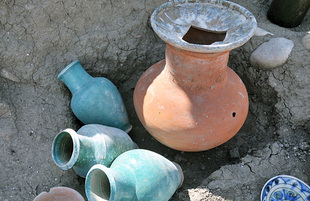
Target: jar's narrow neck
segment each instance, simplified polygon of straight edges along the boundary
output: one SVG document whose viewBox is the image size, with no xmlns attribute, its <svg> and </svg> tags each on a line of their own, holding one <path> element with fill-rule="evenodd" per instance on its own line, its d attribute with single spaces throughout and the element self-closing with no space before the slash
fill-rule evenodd
<svg viewBox="0 0 310 201">
<path fill-rule="evenodd" d="M 58 74 L 58 79 L 65 83 L 66 86 L 68 87 L 72 94 L 73 94 L 77 91 L 83 86 L 89 82 L 89 81 L 94 78 L 91 76 L 84 70 L 79 61 L 75 61 L 70 64 Z"/>
<path fill-rule="evenodd" d="M 168 72 L 168 76 L 170 76 L 170 80 L 179 86 L 184 90 L 197 91 L 208 89 L 215 89 L 220 86 L 224 84 L 227 79 L 226 71 L 228 60 L 229 55 L 229 51 L 221 53 L 208 54 L 204 53 L 197 53 L 179 49 L 168 44 L 167 43 L 166 52 L 166 63 L 165 68 Z"/>
</svg>

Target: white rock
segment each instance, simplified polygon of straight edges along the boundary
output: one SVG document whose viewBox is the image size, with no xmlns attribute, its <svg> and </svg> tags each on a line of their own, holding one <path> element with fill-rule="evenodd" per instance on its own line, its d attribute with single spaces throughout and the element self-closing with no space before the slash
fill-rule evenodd
<svg viewBox="0 0 310 201">
<path fill-rule="evenodd" d="M 8 69 L 2 68 L 0 72 L 0 74 L 1 76 L 14 82 L 20 82 L 20 79 L 7 70 Z"/>
<path fill-rule="evenodd" d="M 254 35 L 257 36 L 264 36 L 268 34 L 273 35 L 274 35 L 274 34 L 265 30 L 261 28 L 257 27 L 257 28 Z"/>
<path fill-rule="evenodd" d="M 288 58 L 294 46 L 294 45 L 293 41 L 283 38 L 274 38 L 269 41 L 262 44 L 254 51 L 250 57 L 250 62 L 252 66 L 258 67 L 264 69 L 270 69 L 275 68 L 284 64 Z"/>
<path fill-rule="evenodd" d="M 309 50 L 310 50 L 310 33 L 306 35 L 305 35 L 302 40 L 302 42 L 305 48 Z"/>
</svg>

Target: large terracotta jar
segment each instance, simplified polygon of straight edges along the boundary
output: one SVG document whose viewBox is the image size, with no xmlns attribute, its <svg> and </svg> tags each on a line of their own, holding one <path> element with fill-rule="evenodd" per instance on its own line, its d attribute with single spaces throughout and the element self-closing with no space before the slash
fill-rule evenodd
<svg viewBox="0 0 310 201">
<path fill-rule="evenodd" d="M 166 58 L 150 67 L 139 79 L 134 92 L 134 103 L 137 114 L 144 127 L 153 137 L 163 144 L 174 149 L 184 151 L 201 151 L 213 148 L 227 141 L 237 133 L 245 121 L 248 111 L 248 97 L 246 89 L 242 81 L 234 71 L 227 66 L 230 51 L 246 43 L 253 35 L 256 29 L 256 21 L 253 15 L 246 9 L 234 3 L 226 1 L 202 0 L 180 0 L 163 4 L 154 11 L 151 17 L 151 24 L 158 36 L 166 42 Z"/>
</svg>

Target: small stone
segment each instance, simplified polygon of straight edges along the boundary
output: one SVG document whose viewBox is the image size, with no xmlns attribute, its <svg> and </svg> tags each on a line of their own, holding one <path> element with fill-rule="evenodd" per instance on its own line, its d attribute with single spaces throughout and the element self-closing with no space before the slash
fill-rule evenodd
<svg viewBox="0 0 310 201">
<path fill-rule="evenodd" d="M 257 28 L 254 35 L 257 36 L 264 36 L 270 34 L 270 35 L 274 35 L 274 34 L 267 31 L 261 28 L 257 27 Z"/>
<path fill-rule="evenodd" d="M 277 143 L 275 143 L 271 145 L 271 150 L 273 155 L 276 155 L 280 153 L 281 149 L 280 145 Z"/>
<path fill-rule="evenodd" d="M 2 68 L 0 72 L 0 74 L 1 76 L 14 82 L 20 82 L 20 79 L 7 70 L 8 69 Z"/>
<path fill-rule="evenodd" d="M 284 64 L 288 58 L 294 46 L 294 45 L 293 41 L 283 38 L 274 38 L 269 41 L 262 44 L 251 54 L 250 58 L 250 62 L 252 66 L 258 67 L 264 69 L 270 69 L 275 68 Z"/>
<path fill-rule="evenodd" d="M 304 151 L 310 150 L 310 145 L 306 142 L 302 142 L 299 146 L 300 149 Z"/>
<path fill-rule="evenodd" d="M 306 49 L 310 50 L 310 33 L 306 35 L 302 38 L 302 43 Z"/>
<path fill-rule="evenodd" d="M 235 149 L 230 150 L 229 155 L 230 153 L 230 158 L 235 159 L 239 159 L 240 157 L 239 151 L 238 147 L 233 148 Z"/>
<path fill-rule="evenodd" d="M 11 116 L 11 110 L 8 104 L 1 102 L 0 103 L 0 117 L 3 118 L 7 118 Z"/>
</svg>

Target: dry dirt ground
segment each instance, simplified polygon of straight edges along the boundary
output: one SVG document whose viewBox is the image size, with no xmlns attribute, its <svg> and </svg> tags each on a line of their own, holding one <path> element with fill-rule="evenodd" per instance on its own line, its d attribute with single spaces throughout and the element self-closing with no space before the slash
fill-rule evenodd
<svg viewBox="0 0 310 201">
<path fill-rule="evenodd" d="M 243 46 L 232 51 L 230 55 L 229 65 L 243 80 L 249 93 L 250 105 L 248 117 L 240 132 L 228 142 L 216 148 L 204 152 L 188 153 L 172 150 L 160 144 L 148 134 L 138 120 L 134 110 L 132 97 L 135 84 L 142 73 L 151 65 L 164 58 L 165 44 L 156 35 L 150 26 L 149 18 L 154 9 L 166 1 L 130 0 L 111 1 L 105 0 L 42 0 L 38 1 L 26 0 L 1 0 L 0 5 L 0 177 L 0 201 L 33 200 L 35 196 L 56 186 L 66 186 L 77 190 L 84 196 L 84 179 L 77 176 L 73 170 L 63 171 L 54 164 L 51 155 L 52 140 L 60 130 L 67 128 L 79 129 L 82 125 L 74 116 L 69 106 L 71 94 L 64 84 L 57 80 L 58 73 L 67 65 L 78 58 L 91 76 L 108 78 L 117 86 L 125 102 L 133 128 L 129 135 L 142 148 L 152 150 L 180 164 L 183 169 L 185 178 L 183 185 L 170 200 L 224 200 L 257 201 L 264 183 L 270 178 L 279 174 L 288 174 L 299 178 L 309 184 L 310 180 L 310 86 L 310 52 L 302 43 L 302 38 L 310 32 L 310 12 L 299 27 L 289 29 L 280 27 L 269 22 L 265 16 L 271 2 L 267 0 L 232 0 L 248 9 L 255 15 L 259 27 L 272 33 L 274 35 L 255 36 Z M 262 43 L 276 37 L 284 37 L 294 42 L 294 47 L 286 63 L 276 68 L 267 70 L 252 66 L 249 61 L 251 53 Z"/>
</svg>

